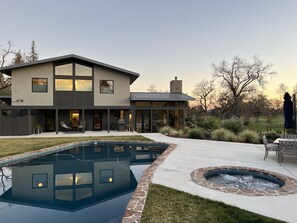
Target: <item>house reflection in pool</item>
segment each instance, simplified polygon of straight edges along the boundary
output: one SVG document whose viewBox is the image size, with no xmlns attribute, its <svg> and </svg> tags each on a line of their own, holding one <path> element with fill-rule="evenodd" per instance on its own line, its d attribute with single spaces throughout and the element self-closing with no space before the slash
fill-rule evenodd
<svg viewBox="0 0 297 223">
<path fill-rule="evenodd" d="M 0 197 L 0 201 L 61 210 L 74 211 L 133 192 L 138 184 L 133 172 L 129 169 L 131 165 L 152 162 L 164 149 L 149 150 L 145 147 L 138 146 L 131 150 L 129 145 L 87 145 L 76 147 L 69 150 L 57 153 L 47 156 L 20 163 L 11 167 L 12 171 L 12 187 Z"/>
</svg>

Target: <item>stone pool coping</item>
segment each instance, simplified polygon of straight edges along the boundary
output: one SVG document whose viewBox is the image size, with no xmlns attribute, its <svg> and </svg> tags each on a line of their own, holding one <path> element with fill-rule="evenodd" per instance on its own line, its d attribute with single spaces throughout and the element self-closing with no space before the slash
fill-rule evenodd
<svg viewBox="0 0 297 223">
<path fill-rule="evenodd" d="M 146 198 L 148 193 L 149 185 L 151 184 L 154 173 L 158 166 L 164 162 L 164 161 L 169 155 L 176 147 L 176 145 L 174 144 L 169 144 L 169 147 L 150 165 L 144 172 L 137 186 L 135 191 L 130 199 L 126 209 L 126 211 L 122 220 L 122 223 L 140 223 L 141 219 L 141 216 L 144 209 Z"/>
<path fill-rule="evenodd" d="M 213 167 L 208 167 L 197 169 L 191 172 L 191 178 L 193 182 L 199 185 L 212 189 L 221 191 L 227 193 L 233 193 L 238 195 L 251 196 L 276 196 L 292 194 L 297 194 L 297 180 L 288 176 L 281 174 L 269 171 L 262 169 L 245 167 L 237 166 L 211 166 Z M 225 187 L 215 183 L 208 181 L 204 176 L 205 173 L 212 170 L 239 170 L 248 171 L 259 172 L 263 174 L 278 178 L 286 184 L 280 188 L 276 190 L 272 190 L 262 191 L 243 189 L 231 188 Z"/>
</svg>

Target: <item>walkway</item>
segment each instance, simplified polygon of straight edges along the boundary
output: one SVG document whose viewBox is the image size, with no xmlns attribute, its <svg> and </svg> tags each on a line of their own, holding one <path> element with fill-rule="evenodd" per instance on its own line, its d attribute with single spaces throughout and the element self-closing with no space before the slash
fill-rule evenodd
<svg viewBox="0 0 297 223">
<path fill-rule="evenodd" d="M 289 222 L 297 222 L 297 215 L 296 211 L 297 199 L 297 194 L 293 195 L 278 196 L 274 197 L 264 196 L 260 197 L 246 196 L 231 194 L 209 189 L 198 185 L 191 181 L 190 173 L 194 170 L 202 167 L 217 166 L 240 166 L 264 169 L 286 175 L 297 179 L 297 157 L 286 157 L 285 163 L 281 164 L 277 163 L 277 159 L 273 151 L 265 161 L 263 160 L 264 152 L 264 146 L 260 144 L 256 145 L 252 144 L 222 142 L 216 141 L 185 139 L 181 139 L 169 137 L 156 133 L 141 134 L 156 141 L 177 144 L 177 148 L 169 156 L 164 163 L 159 166 L 154 175 L 153 183 L 159 184 L 206 198 L 220 201 L 247 210 L 267 216 Z"/>
</svg>

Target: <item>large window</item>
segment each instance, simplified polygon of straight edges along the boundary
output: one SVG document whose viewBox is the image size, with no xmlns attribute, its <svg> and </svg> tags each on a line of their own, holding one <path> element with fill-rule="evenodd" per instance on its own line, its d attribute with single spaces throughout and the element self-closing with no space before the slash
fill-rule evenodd
<svg viewBox="0 0 297 223">
<path fill-rule="evenodd" d="M 100 80 L 100 93 L 105 94 L 113 94 L 114 92 L 114 81 L 112 80 Z"/>
<path fill-rule="evenodd" d="M 92 80 L 84 80 L 76 79 L 75 82 L 75 90 L 78 91 L 92 91 Z"/>
<path fill-rule="evenodd" d="M 93 69 L 91 66 L 87 66 L 75 63 L 66 63 L 68 64 L 56 65 L 55 68 L 55 73 L 56 77 L 55 82 L 55 90 L 58 91 L 85 91 L 89 92 L 93 90 L 93 82 L 92 78 L 93 74 Z M 78 77 L 81 76 L 80 78 Z"/>
<path fill-rule="evenodd" d="M 48 90 L 48 79 L 46 78 L 32 78 L 32 92 L 47 92 Z"/>
<path fill-rule="evenodd" d="M 75 75 L 78 76 L 92 76 L 92 68 L 90 67 L 78 64 L 75 64 Z"/>
<path fill-rule="evenodd" d="M 58 91 L 72 91 L 73 89 L 73 80 L 71 79 L 56 79 L 55 82 L 55 90 Z"/>
<path fill-rule="evenodd" d="M 61 75 L 72 76 L 73 74 L 73 67 L 72 63 L 68 63 L 70 64 L 58 65 L 60 66 L 55 66 L 55 75 Z"/>
</svg>

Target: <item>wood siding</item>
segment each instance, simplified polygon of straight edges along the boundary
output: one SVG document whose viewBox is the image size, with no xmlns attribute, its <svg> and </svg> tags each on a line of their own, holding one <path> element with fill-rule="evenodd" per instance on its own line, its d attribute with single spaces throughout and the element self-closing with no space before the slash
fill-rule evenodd
<svg viewBox="0 0 297 223">
<path fill-rule="evenodd" d="M 93 92 L 77 92 L 73 91 L 69 92 L 63 92 L 65 91 L 61 92 L 54 92 L 54 106 L 60 108 L 81 108 L 89 106 L 94 106 L 94 99 Z"/>
</svg>

